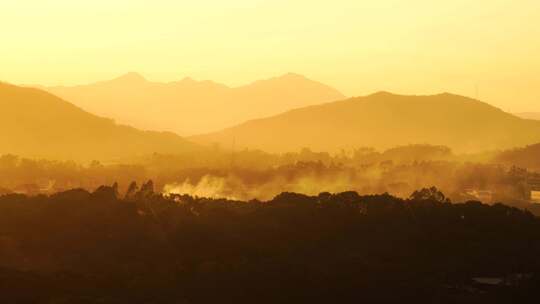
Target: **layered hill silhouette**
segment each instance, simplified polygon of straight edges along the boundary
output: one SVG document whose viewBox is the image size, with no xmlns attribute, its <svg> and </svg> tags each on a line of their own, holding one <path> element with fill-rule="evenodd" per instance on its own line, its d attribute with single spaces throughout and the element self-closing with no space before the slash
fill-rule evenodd
<svg viewBox="0 0 540 304">
<path fill-rule="evenodd" d="M 522 119 L 480 101 L 461 96 L 446 93 L 432 96 L 405 96 L 382 92 L 371 95 L 297 109 L 272 117 L 250 121 L 222 131 L 190 138 L 201 143 L 217 143 L 229 146 L 234 140 L 236 147 L 258 149 L 273 152 L 293 151 L 306 147 L 322 151 L 336 151 L 340 149 L 366 146 L 384 149 L 400 145 L 421 144 L 444 145 L 452 148 L 457 152 L 473 152 L 494 149 L 503 149 L 540 142 L 540 122 Z"/>
<path fill-rule="evenodd" d="M 39 89 L 20 87 L 0 82 L 0 155 L 9 153 L 31 157 L 41 157 L 53 159 L 95 160 L 108 160 L 158 152 L 169 153 L 191 151 L 200 148 L 196 145 L 191 143 L 172 133 L 141 131 L 131 127 L 116 124 L 113 120 L 99 117 L 86 112 L 70 103 Z"/>
<path fill-rule="evenodd" d="M 248 85 L 232 88 L 210 81 L 197 81 L 187 78 L 180 81 L 167 83 L 151 82 L 136 73 L 129 73 L 116 79 L 85 85 L 69 87 L 44 87 L 44 89 L 71 102 L 89 112 L 102 116 L 113 118 L 119 122 L 144 129 L 172 131 L 180 135 L 205 133 L 220 130 L 253 119 L 274 115 L 295 108 L 343 99 L 345 98 L 340 92 L 328 86 L 308 79 L 300 75 L 290 73 L 279 77 L 257 81 Z"/>
</svg>

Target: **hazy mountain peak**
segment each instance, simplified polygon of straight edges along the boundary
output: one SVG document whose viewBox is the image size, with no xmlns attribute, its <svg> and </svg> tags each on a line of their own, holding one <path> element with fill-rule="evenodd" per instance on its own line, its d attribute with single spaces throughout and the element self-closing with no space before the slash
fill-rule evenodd
<svg viewBox="0 0 540 304">
<path fill-rule="evenodd" d="M 311 80 L 299 74 L 290 73 L 280 76 L 237 87 L 229 87 L 222 84 L 207 80 L 200 81 L 189 77 L 171 82 L 158 82 L 148 81 L 139 74 L 131 72 L 112 80 L 103 81 L 83 86 L 47 88 L 50 92 L 67 100 L 94 114 L 113 118 L 121 123 L 145 129 L 174 131 L 180 134 L 193 134 L 211 132 L 249 120 L 279 114 L 295 108 L 345 99 L 345 96 L 335 89 L 319 82 Z"/>
<path fill-rule="evenodd" d="M 432 102 L 442 103 L 453 102 L 457 102 L 469 104 L 481 104 L 490 108 L 499 109 L 485 102 L 469 97 L 452 93 L 446 92 L 436 94 L 414 95 L 410 95 L 398 94 L 386 91 L 378 91 L 378 92 L 368 95 L 364 97 L 357 97 L 361 99 L 365 98 L 370 99 L 376 99 L 382 101 L 396 101 L 400 100 L 405 102 L 408 101 L 417 101 L 423 100 L 427 102 L 431 101 Z"/>
<path fill-rule="evenodd" d="M 187 76 L 189 77 L 185 77 L 181 80 L 180 81 L 180 82 L 187 83 L 192 83 L 199 82 L 193 79 L 194 78 Z"/>
<path fill-rule="evenodd" d="M 479 100 L 469 97 L 452 93 L 448 92 L 444 92 L 439 94 L 433 95 L 437 97 L 450 98 L 459 99 L 473 101 L 479 101 Z"/>
<path fill-rule="evenodd" d="M 175 87 L 179 94 L 181 94 L 183 90 L 189 90 L 204 91 L 208 93 L 210 91 L 216 91 L 223 92 L 230 89 L 229 87 L 223 84 L 219 83 L 209 80 L 197 80 L 191 77 L 184 77 L 183 79 L 176 81 L 165 83 L 169 86 Z"/>
<path fill-rule="evenodd" d="M 371 98 L 369 97 L 380 98 L 388 99 L 391 98 L 409 98 L 413 99 L 420 98 L 429 98 L 436 99 L 440 98 L 449 99 L 447 98 L 454 99 L 470 99 L 470 98 L 463 96 L 451 93 L 446 92 L 435 94 L 415 95 L 399 94 L 387 91 L 381 90 L 366 96 L 366 97 Z"/>
<path fill-rule="evenodd" d="M 118 82 L 118 81 L 127 83 L 146 82 L 147 80 L 140 74 L 136 72 L 129 72 L 114 79 L 112 80 Z"/>
<path fill-rule="evenodd" d="M 379 91 L 377 92 L 376 92 L 367 96 L 368 97 L 385 98 L 392 97 L 396 97 L 401 95 L 396 94 L 386 91 Z"/>
<path fill-rule="evenodd" d="M 306 80 L 307 78 L 303 75 L 297 73 L 289 72 L 287 73 L 282 75 L 276 78 L 281 79 L 297 79 Z"/>
</svg>

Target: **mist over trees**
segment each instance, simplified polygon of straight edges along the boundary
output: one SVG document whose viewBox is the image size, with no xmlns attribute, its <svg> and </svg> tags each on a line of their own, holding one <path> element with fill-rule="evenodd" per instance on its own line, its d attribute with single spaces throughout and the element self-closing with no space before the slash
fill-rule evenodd
<svg viewBox="0 0 540 304">
<path fill-rule="evenodd" d="M 119 192 L 125 192 L 132 181 L 142 182 L 151 178 L 154 182 L 156 191 L 168 194 L 189 194 L 194 196 L 246 200 L 256 199 L 268 200 L 285 191 L 315 195 L 321 192 L 342 192 L 352 190 L 364 194 L 388 193 L 406 199 L 414 190 L 436 186 L 454 201 L 480 200 L 486 203 L 504 202 L 520 208 L 526 208 L 536 213 L 539 207 L 531 198 L 532 191 L 538 191 L 540 175 L 533 170 L 521 169 L 510 162 L 499 161 L 507 152 L 475 155 L 457 155 L 445 146 L 414 145 L 394 148 L 381 152 L 368 148 L 334 154 L 314 152 L 306 148 L 297 153 L 273 154 L 248 150 L 233 152 L 219 149 L 173 155 L 155 154 L 139 158 L 123 164 L 106 164 L 96 161 L 85 164 L 58 161 L 36 160 L 9 155 L 0 156 L 0 186 L 5 194 L 11 192 L 30 195 L 51 194 L 75 188 L 81 188 L 92 191 L 104 184 L 118 183 Z"/>
</svg>

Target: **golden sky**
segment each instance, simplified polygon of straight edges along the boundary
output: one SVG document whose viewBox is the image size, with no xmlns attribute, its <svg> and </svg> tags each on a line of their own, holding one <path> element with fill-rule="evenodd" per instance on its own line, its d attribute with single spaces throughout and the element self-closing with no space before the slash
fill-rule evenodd
<svg viewBox="0 0 540 304">
<path fill-rule="evenodd" d="M 381 90 L 410 94 L 422 94 L 446 91 L 476 97 L 477 86 L 480 98 L 509 111 L 540 111 L 540 1 L 536 0 L 299 0 L 99 0 L 85 1 L 63 0 L 0 0 L 0 79 L 9 82 L 51 85 L 85 83 L 112 78 L 129 71 L 138 71 L 151 80 L 168 81 L 190 76 L 197 79 L 210 79 L 233 86 L 289 72 L 300 73 L 335 87 L 347 95 L 361 95 Z"/>
</svg>

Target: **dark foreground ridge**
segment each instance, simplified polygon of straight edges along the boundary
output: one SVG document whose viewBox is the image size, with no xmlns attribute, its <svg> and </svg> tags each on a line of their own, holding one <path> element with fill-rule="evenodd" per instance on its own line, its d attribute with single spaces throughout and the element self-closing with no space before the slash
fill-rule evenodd
<svg viewBox="0 0 540 304">
<path fill-rule="evenodd" d="M 361 196 L 354 192 L 308 196 L 292 193 L 283 193 L 268 202 L 253 201 L 247 202 L 208 199 L 177 195 L 166 197 L 153 193 L 153 184 L 149 182 L 138 188 L 134 183 L 124 197 L 118 198 L 117 187 L 102 187 L 92 193 L 82 190 L 72 190 L 50 196 L 29 197 L 13 194 L 0 197 L 0 303 L 359 303 L 526 303 L 535 301 L 540 280 L 540 219 L 528 212 L 500 204 L 488 205 L 473 201 L 454 205 L 434 188 L 417 191 L 407 200 L 385 195 Z"/>
</svg>

